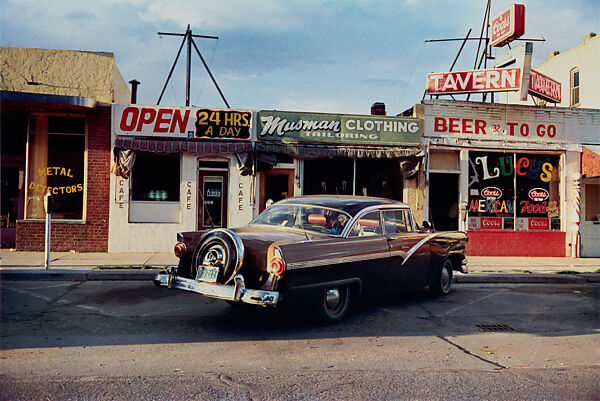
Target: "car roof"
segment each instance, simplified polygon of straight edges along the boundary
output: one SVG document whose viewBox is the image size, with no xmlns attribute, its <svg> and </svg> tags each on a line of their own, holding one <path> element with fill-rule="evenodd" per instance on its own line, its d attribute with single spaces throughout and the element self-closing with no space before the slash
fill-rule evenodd
<svg viewBox="0 0 600 401">
<path fill-rule="evenodd" d="M 290 205 L 299 204 L 338 209 L 344 211 L 353 217 L 362 210 L 369 207 L 384 206 L 396 206 L 405 208 L 409 205 L 399 201 L 383 198 L 358 196 L 336 195 L 309 195 L 290 198 L 287 198 L 276 203 L 278 205 Z"/>
</svg>

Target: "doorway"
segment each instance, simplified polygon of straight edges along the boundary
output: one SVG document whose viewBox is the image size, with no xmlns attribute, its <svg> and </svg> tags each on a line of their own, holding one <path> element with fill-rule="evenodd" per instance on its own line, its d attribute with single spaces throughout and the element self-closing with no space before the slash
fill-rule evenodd
<svg viewBox="0 0 600 401">
<path fill-rule="evenodd" d="M 259 200 L 259 212 L 262 212 L 266 207 L 268 201 L 271 204 L 294 195 L 294 189 L 293 187 L 295 171 L 294 169 L 275 169 L 261 173 L 260 186 L 261 188 Z"/>
<path fill-rule="evenodd" d="M 199 192 L 198 201 L 198 230 L 214 228 L 227 228 L 227 222 L 228 183 L 228 171 L 220 171 L 216 170 L 199 170 L 198 187 Z"/>
<path fill-rule="evenodd" d="M 459 175 L 448 173 L 430 173 L 429 178 L 430 185 L 429 188 L 429 205 L 431 222 L 436 230 L 441 231 L 451 231 L 458 230 L 459 217 L 458 208 L 458 195 Z"/>
</svg>

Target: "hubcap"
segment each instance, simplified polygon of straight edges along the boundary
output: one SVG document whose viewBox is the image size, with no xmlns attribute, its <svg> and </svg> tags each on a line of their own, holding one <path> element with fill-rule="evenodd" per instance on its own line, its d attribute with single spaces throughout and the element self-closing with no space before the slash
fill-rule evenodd
<svg viewBox="0 0 600 401">
<path fill-rule="evenodd" d="M 326 294 L 325 300 L 327 308 L 331 310 L 334 310 L 339 305 L 340 301 L 341 298 L 339 289 L 335 288 L 331 289 L 329 289 Z"/>
<path fill-rule="evenodd" d="M 202 264 L 204 265 L 217 266 L 221 266 L 224 264 L 224 260 L 225 250 L 219 245 L 214 245 L 207 251 L 203 259 Z"/>
<path fill-rule="evenodd" d="M 449 262 L 445 262 L 441 272 L 441 279 L 440 277 L 441 282 L 441 286 L 444 291 L 447 291 L 450 286 L 451 282 L 451 278 L 449 268 L 450 270 Z"/>
</svg>

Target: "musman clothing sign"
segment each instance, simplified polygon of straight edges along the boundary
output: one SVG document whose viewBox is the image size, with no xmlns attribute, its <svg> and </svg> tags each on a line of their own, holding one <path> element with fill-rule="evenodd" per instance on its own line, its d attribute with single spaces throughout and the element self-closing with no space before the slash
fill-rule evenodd
<svg viewBox="0 0 600 401">
<path fill-rule="evenodd" d="M 258 117 L 257 136 L 259 140 L 297 143 L 304 142 L 331 144 L 362 145 L 386 145 L 419 146 L 422 127 L 422 122 L 418 118 L 375 116 L 364 116 L 294 112 L 260 111 Z"/>
</svg>

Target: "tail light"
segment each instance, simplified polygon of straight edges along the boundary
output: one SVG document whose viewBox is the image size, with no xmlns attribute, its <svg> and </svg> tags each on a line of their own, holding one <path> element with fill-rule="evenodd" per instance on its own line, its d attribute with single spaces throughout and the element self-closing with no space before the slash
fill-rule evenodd
<svg viewBox="0 0 600 401">
<path fill-rule="evenodd" d="M 280 276 L 285 272 L 286 264 L 278 248 L 275 248 L 274 255 L 268 264 L 267 268 L 267 272 L 275 275 Z"/>
<path fill-rule="evenodd" d="M 174 252 L 176 256 L 180 258 L 185 252 L 186 250 L 186 245 L 182 242 L 177 242 L 174 247 Z"/>
</svg>

